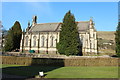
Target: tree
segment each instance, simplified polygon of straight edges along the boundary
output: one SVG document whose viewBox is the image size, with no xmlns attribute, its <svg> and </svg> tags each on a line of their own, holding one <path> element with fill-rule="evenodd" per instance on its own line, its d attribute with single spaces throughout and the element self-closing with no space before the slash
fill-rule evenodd
<svg viewBox="0 0 120 80">
<path fill-rule="evenodd" d="M 22 31 L 20 23 L 17 21 L 16 21 L 12 28 L 14 36 L 13 40 L 14 42 L 14 48 L 12 49 L 20 49 L 20 44 L 22 33 Z"/>
<path fill-rule="evenodd" d="M 61 54 L 64 54 L 68 56 L 71 55 L 78 55 L 80 52 L 80 43 L 78 31 L 77 27 L 77 23 L 75 21 L 74 15 L 70 13 L 72 12 L 68 11 L 64 17 L 63 22 L 61 26 L 60 37 L 59 43 L 57 45 L 58 52 Z"/>
<path fill-rule="evenodd" d="M 13 37 L 13 33 L 11 29 L 8 31 L 8 33 L 5 39 L 5 45 L 3 49 L 5 51 L 12 51 L 13 49 L 13 42 L 14 44 Z"/>
<path fill-rule="evenodd" d="M 120 58 L 120 23 L 119 21 L 117 28 L 115 35 L 116 47 L 116 52 L 117 56 L 119 56 Z"/>
<path fill-rule="evenodd" d="M 20 23 L 17 21 L 16 21 L 12 27 L 13 28 L 9 29 L 5 42 L 5 51 L 11 51 L 17 49 L 21 48 L 20 47 L 20 43 L 22 34 L 22 31 Z"/>
</svg>

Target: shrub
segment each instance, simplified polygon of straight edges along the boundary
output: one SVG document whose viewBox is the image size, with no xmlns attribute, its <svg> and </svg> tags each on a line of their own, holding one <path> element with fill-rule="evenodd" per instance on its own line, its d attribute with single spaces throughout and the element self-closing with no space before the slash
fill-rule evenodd
<svg viewBox="0 0 120 80">
<path fill-rule="evenodd" d="M 82 58 L 73 58 L 65 59 L 51 58 L 37 58 L 23 57 L 6 56 L 2 56 L 2 64 L 11 64 L 26 65 L 35 65 L 50 66 L 118 66 L 118 59 L 120 58 L 104 58 L 100 57 L 94 58 L 84 58 L 86 57 Z"/>
</svg>

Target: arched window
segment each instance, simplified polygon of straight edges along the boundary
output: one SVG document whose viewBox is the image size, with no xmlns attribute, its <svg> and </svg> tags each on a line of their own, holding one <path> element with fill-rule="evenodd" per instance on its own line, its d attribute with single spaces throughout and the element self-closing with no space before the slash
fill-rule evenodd
<svg viewBox="0 0 120 80">
<path fill-rule="evenodd" d="M 51 38 L 50 44 L 51 42 L 51 47 L 53 47 L 54 40 L 54 36 L 49 37 Z"/>
<path fill-rule="evenodd" d="M 41 38 L 41 47 L 44 47 L 44 43 L 45 37 L 43 35 Z"/>
<path fill-rule="evenodd" d="M 35 35 L 33 38 L 33 44 L 34 48 L 36 45 L 36 41 L 37 37 Z"/>
<path fill-rule="evenodd" d="M 26 37 L 25 40 L 26 38 L 25 42 L 25 46 L 28 46 L 28 42 L 29 38 L 27 35 Z"/>
</svg>

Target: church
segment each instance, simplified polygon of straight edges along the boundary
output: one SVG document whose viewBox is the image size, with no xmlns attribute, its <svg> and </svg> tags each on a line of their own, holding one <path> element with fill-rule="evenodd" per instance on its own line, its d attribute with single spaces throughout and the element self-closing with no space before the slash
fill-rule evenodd
<svg viewBox="0 0 120 80">
<path fill-rule="evenodd" d="M 61 28 L 61 24 L 63 23 L 37 23 L 37 16 L 33 16 L 32 24 L 31 26 L 29 22 L 28 25 L 28 26 L 25 33 L 22 34 L 20 49 L 20 51 L 28 51 L 33 50 L 36 52 L 34 53 L 38 53 L 55 54 L 59 54 L 56 48 L 56 45 L 59 41 L 60 36 L 59 38 L 59 36 Z M 77 24 L 79 35 L 80 39 L 82 43 L 82 52 L 83 56 L 93 55 L 97 55 L 97 32 L 95 28 L 95 25 L 92 19 L 92 17 L 90 20 L 86 21 L 82 21 L 76 22 Z"/>
</svg>

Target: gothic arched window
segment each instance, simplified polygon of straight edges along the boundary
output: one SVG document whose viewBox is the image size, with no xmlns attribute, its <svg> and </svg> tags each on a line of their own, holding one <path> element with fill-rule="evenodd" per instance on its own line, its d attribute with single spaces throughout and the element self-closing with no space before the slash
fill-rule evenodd
<svg viewBox="0 0 120 80">
<path fill-rule="evenodd" d="M 28 42 L 29 38 L 30 37 L 26 36 L 25 41 L 25 46 L 28 46 Z"/>
<path fill-rule="evenodd" d="M 44 43 L 45 37 L 43 35 L 41 38 L 41 47 L 44 47 Z"/>
<path fill-rule="evenodd" d="M 34 48 L 36 45 L 36 41 L 37 37 L 35 35 L 33 38 L 33 44 Z"/>
<path fill-rule="evenodd" d="M 51 47 L 53 47 L 54 40 L 54 36 L 49 37 L 51 38 L 50 44 L 51 42 Z"/>
</svg>

